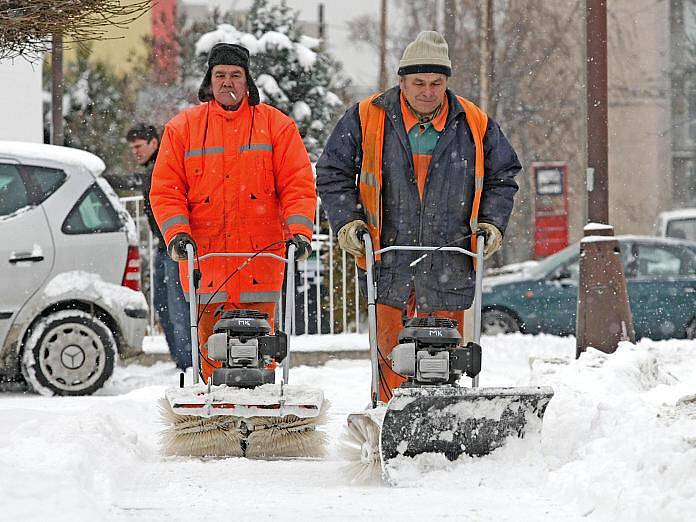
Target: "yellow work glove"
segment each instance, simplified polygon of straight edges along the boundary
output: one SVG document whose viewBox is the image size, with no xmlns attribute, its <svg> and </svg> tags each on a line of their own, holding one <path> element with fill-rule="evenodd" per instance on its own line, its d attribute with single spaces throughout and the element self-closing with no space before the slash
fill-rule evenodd
<svg viewBox="0 0 696 522">
<path fill-rule="evenodd" d="M 499 250 L 502 244 L 502 233 L 495 225 L 487 223 L 479 223 L 479 228 L 481 232 L 483 232 L 485 240 L 484 251 L 484 259 L 490 258 L 495 252 Z"/>
<path fill-rule="evenodd" d="M 339 246 L 345 251 L 356 257 L 365 255 L 365 248 L 360 232 L 368 230 L 366 223 L 361 220 L 354 220 L 341 227 L 338 233 L 338 238 Z"/>
</svg>

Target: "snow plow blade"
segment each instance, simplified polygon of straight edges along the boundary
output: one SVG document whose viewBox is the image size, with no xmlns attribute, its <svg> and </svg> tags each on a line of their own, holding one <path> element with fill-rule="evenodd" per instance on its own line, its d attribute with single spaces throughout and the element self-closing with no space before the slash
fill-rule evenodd
<svg viewBox="0 0 696 522">
<path fill-rule="evenodd" d="M 483 388 L 435 387 L 403 387 L 396 390 L 388 405 L 381 429 L 380 448 L 384 469 L 388 476 L 389 461 L 400 456 L 411 457 L 426 453 L 443 453 L 451 462 L 463 454 L 474 456 L 486 455 L 504 444 L 507 438 L 513 436 L 521 438 L 528 434 L 540 432 L 543 416 L 548 403 L 553 396 L 553 390 L 549 387 Z"/>
</svg>

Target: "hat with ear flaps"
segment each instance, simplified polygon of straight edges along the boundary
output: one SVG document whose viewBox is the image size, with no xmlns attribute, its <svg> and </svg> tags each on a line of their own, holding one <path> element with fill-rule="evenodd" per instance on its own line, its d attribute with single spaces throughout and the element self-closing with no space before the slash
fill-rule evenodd
<svg viewBox="0 0 696 522">
<path fill-rule="evenodd" d="M 259 92 L 249 72 L 249 53 L 248 49 L 238 44 L 224 43 L 218 43 L 211 48 L 208 58 L 208 69 L 199 89 L 198 93 L 198 97 L 201 102 L 207 102 L 214 99 L 211 83 L 212 73 L 213 67 L 217 65 L 236 65 L 242 67 L 245 71 L 247 81 L 248 93 L 248 101 L 249 105 L 256 105 L 260 103 L 260 99 Z"/>
</svg>

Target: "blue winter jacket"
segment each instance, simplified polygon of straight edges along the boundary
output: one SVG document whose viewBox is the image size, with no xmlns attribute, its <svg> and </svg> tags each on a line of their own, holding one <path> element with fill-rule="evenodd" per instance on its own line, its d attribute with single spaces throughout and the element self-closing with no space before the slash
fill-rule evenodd
<svg viewBox="0 0 696 522">
<path fill-rule="evenodd" d="M 383 157 L 382 218 L 381 247 L 390 245 L 459 246 L 470 249 L 470 217 L 474 193 L 474 144 L 463 108 L 451 91 L 447 91 L 449 111 L 446 123 L 432 156 L 422 202 L 417 188 L 411 149 L 400 109 L 400 89 L 397 85 L 372 101 L 386 111 Z M 396 307 L 404 307 L 410 293 L 415 288 L 417 309 L 422 312 L 465 309 L 471 306 L 474 293 L 474 273 L 471 258 L 463 254 L 440 252 L 430 255 L 414 267 L 408 265 L 423 253 L 400 252 L 383 253 L 380 263 L 376 264 L 377 302 Z M 357 185 L 362 159 L 362 137 L 357 103 L 345 113 L 332 133 L 316 166 L 318 192 L 334 232 L 352 220 L 367 220 L 360 205 Z M 513 206 L 513 199 L 518 187 L 514 178 L 522 169 L 516 153 L 496 122 L 489 118 L 484 140 L 485 176 L 478 221 L 495 224 L 504 234 Z"/>
</svg>

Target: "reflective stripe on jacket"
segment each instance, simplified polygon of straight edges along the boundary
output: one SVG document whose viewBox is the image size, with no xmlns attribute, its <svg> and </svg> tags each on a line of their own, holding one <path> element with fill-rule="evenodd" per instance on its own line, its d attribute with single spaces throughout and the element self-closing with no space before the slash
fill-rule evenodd
<svg viewBox="0 0 696 522">
<path fill-rule="evenodd" d="M 153 175 L 150 196 L 153 211 L 167 244 L 179 233 L 190 233 L 196 243 L 199 255 L 214 252 L 257 252 L 265 248 L 267 252 L 285 255 L 284 241 L 296 233 L 311 238 L 316 206 L 316 194 L 311 166 L 305 147 L 293 120 L 271 106 L 261 104 L 250 107 L 245 100 L 237 111 L 226 111 L 214 100 L 182 111 L 166 125 Z M 271 302 L 279 299 L 285 264 L 271 258 L 257 257 L 226 282 L 226 278 L 243 263 L 244 258 L 212 258 L 201 265 L 202 278 L 199 290 L 202 302 Z M 182 282 L 187 293 L 186 263 L 180 263 Z"/>
</svg>

